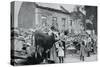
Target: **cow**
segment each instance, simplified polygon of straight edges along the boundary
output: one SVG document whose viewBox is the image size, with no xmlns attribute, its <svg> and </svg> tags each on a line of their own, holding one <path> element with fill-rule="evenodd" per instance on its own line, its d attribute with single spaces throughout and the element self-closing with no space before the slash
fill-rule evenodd
<svg viewBox="0 0 100 67">
<path fill-rule="evenodd" d="M 21 62 L 21 64 L 29 65 L 32 64 L 39 64 L 43 62 L 45 58 L 46 61 L 47 59 L 47 63 L 48 62 L 47 58 L 48 54 L 50 48 L 52 48 L 55 42 L 59 40 L 57 40 L 55 39 L 56 35 L 53 33 L 50 35 L 47 34 L 40 31 L 35 31 L 33 35 L 35 39 L 34 39 L 35 41 L 35 45 L 32 47 L 35 47 L 35 51 L 30 54 L 32 55 L 30 55 L 26 58 L 24 62 Z M 50 61 L 49 60 L 49 62 L 50 62 Z M 54 62 L 53 61 L 53 63 L 54 63 Z"/>
</svg>

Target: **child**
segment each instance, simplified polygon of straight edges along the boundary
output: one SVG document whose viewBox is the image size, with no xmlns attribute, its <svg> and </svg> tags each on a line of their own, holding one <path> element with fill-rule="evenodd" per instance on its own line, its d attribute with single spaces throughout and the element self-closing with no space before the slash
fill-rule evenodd
<svg viewBox="0 0 100 67">
<path fill-rule="evenodd" d="M 63 63 L 64 53 L 64 48 L 61 41 L 59 41 L 58 54 L 60 64 L 61 63 Z"/>
</svg>

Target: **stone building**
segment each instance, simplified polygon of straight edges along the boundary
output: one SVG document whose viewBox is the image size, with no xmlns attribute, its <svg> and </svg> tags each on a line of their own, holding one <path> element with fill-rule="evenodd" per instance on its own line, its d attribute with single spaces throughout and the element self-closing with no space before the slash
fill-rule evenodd
<svg viewBox="0 0 100 67">
<path fill-rule="evenodd" d="M 69 29 L 71 24 L 70 23 L 70 13 L 65 9 L 64 8 L 64 7 L 59 4 L 56 4 L 56 6 L 52 6 L 52 7 L 49 5 L 55 5 L 53 4 L 47 3 L 43 3 L 35 2 L 37 3 L 32 2 L 34 3 L 30 2 L 22 2 L 20 6 L 19 10 L 16 15 L 17 19 L 16 17 L 17 22 L 16 20 L 15 23 L 16 25 L 14 27 L 22 28 L 27 29 L 32 28 L 37 25 L 46 26 L 53 26 L 57 29 L 61 31 L 62 30 L 68 30 Z M 16 4 L 18 2 L 15 2 L 15 8 L 15 10 L 17 5 Z"/>
<path fill-rule="evenodd" d="M 43 26 L 49 26 L 49 27 L 53 26 L 60 31 L 69 31 L 67 32 L 72 33 L 74 30 L 74 33 L 80 33 L 80 31 L 84 30 L 83 24 L 82 23 L 80 19 L 73 21 L 72 15 L 73 17 L 75 13 L 76 14 L 78 12 L 69 12 L 66 7 L 61 4 L 50 3 L 46 3 L 32 2 L 21 2 L 17 1 L 15 2 L 14 3 L 14 22 L 13 20 L 14 26 L 12 27 L 17 28 L 21 28 L 28 29 L 33 28 L 38 25 Z M 79 14 L 82 15 L 82 13 Z"/>
</svg>

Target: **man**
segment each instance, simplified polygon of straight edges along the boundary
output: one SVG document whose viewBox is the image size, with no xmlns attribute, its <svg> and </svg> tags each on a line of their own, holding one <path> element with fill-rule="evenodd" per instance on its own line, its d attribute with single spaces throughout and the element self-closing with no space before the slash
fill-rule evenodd
<svg viewBox="0 0 100 67">
<path fill-rule="evenodd" d="M 91 47 L 91 39 L 92 38 L 88 37 L 88 41 L 86 46 L 87 52 L 87 57 L 90 57 Z"/>
<path fill-rule="evenodd" d="M 84 41 L 81 41 L 80 46 L 80 60 L 84 61 L 85 55 L 85 45 Z"/>
<path fill-rule="evenodd" d="M 22 49 L 25 55 L 26 53 L 27 55 L 27 46 L 25 42 L 24 41 Z"/>
</svg>

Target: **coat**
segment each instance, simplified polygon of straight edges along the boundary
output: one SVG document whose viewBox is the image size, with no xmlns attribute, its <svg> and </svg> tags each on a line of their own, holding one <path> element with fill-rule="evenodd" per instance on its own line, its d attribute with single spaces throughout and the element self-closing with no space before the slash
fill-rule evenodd
<svg viewBox="0 0 100 67">
<path fill-rule="evenodd" d="M 86 48 L 87 51 L 91 51 L 91 43 L 87 43 Z"/>
<path fill-rule="evenodd" d="M 85 45 L 82 45 L 81 43 L 80 50 L 80 56 L 85 56 Z"/>
</svg>

